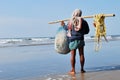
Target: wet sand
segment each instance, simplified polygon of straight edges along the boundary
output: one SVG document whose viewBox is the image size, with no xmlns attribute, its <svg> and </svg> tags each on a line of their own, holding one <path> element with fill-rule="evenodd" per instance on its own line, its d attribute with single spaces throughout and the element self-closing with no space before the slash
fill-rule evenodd
<svg viewBox="0 0 120 80">
<path fill-rule="evenodd" d="M 17 79 L 15 80 L 119 80 L 120 78 L 120 70 L 113 70 L 109 71 L 98 71 L 94 72 L 93 70 L 93 72 L 79 73 L 78 73 L 74 75 L 70 75 L 66 74 L 62 75 L 49 75 L 49 78 L 48 76 L 43 78 L 37 77 L 33 78 L 35 77 L 31 78 Z"/>
</svg>

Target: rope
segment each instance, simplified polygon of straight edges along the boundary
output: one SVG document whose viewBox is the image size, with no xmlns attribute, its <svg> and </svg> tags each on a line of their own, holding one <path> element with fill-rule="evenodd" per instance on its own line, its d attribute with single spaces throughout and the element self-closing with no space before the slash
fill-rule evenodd
<svg viewBox="0 0 120 80">
<path fill-rule="evenodd" d="M 98 14 L 94 16 L 94 20 L 95 32 L 95 43 L 96 41 L 95 47 L 95 51 L 99 51 L 99 49 L 100 49 L 102 45 L 101 44 L 101 40 L 102 42 L 101 38 L 104 37 L 104 38 L 107 42 L 106 35 L 106 27 L 104 21 L 105 17 L 104 14 Z"/>
</svg>

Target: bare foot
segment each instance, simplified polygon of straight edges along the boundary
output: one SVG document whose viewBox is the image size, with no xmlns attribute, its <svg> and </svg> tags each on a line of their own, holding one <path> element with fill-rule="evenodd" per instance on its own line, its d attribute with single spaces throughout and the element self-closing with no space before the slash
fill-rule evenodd
<svg viewBox="0 0 120 80">
<path fill-rule="evenodd" d="M 86 71 L 85 70 L 81 70 L 81 73 L 85 73 Z"/>
<path fill-rule="evenodd" d="M 75 71 L 71 71 L 69 72 L 68 73 L 68 74 L 73 75 L 77 74 L 76 73 Z"/>
</svg>

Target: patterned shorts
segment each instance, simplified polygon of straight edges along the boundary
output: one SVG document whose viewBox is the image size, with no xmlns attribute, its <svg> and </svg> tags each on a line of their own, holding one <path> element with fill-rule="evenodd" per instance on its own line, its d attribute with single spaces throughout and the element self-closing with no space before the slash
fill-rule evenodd
<svg viewBox="0 0 120 80">
<path fill-rule="evenodd" d="M 85 46 L 85 44 L 84 40 L 75 40 L 71 42 L 70 41 L 69 46 L 70 50 L 76 49 L 81 47 Z"/>
</svg>

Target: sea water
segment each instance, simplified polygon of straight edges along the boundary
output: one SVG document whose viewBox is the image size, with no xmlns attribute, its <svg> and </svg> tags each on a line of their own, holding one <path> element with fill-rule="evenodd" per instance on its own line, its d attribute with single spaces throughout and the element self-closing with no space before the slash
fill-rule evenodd
<svg viewBox="0 0 120 80">
<path fill-rule="evenodd" d="M 66 55 L 58 54 L 60 53 L 55 52 L 54 47 L 54 38 L 52 37 L 46 38 L 24 38 L 0 39 L 0 80 L 29 80 L 33 78 L 40 77 L 47 79 L 50 79 L 51 74 L 52 75 L 56 75 L 65 74 L 71 69 L 70 64 L 70 53 Z M 94 42 L 93 37 L 88 37 L 86 38 L 85 51 L 85 60 L 86 58 L 85 65 L 85 70 L 89 72 L 89 71 L 93 71 L 112 70 L 120 70 L 120 57 L 119 59 L 120 53 L 120 37 L 118 36 L 109 36 L 109 42 L 106 42 L 104 41 L 103 40 L 101 49 L 97 52 L 95 52 L 94 47 Z M 80 72 L 80 68 L 79 55 L 77 50 L 76 61 L 76 72 L 78 73 Z M 66 76 L 68 75 L 64 75 L 62 76 Z"/>
</svg>

